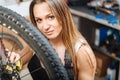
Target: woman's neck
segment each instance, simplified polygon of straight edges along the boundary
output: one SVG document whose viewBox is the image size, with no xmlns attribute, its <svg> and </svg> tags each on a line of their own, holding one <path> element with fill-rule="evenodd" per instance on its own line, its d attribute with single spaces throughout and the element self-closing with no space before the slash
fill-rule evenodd
<svg viewBox="0 0 120 80">
<path fill-rule="evenodd" d="M 56 51 L 63 64 L 64 64 L 64 60 L 65 52 L 66 49 L 64 44 L 62 40 L 62 38 L 57 38 L 53 40 L 50 40 L 50 44 L 51 43 L 53 47 Z"/>
<path fill-rule="evenodd" d="M 66 48 L 61 37 L 57 37 L 59 38 L 51 39 L 50 42 L 52 45 L 52 46 L 58 53 L 62 51 L 61 50 L 65 51 L 66 49 Z"/>
<path fill-rule="evenodd" d="M 63 46 L 64 45 L 63 42 L 62 38 L 60 36 L 54 39 L 51 39 L 49 40 L 53 47 L 55 48 L 56 47 Z"/>
</svg>

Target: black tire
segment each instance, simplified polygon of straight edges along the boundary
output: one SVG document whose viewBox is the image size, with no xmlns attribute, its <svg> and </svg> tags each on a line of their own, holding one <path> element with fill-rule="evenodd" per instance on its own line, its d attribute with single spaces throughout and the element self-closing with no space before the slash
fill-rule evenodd
<svg viewBox="0 0 120 80">
<path fill-rule="evenodd" d="M 55 51 L 52 47 L 49 42 L 39 30 L 33 25 L 23 17 L 15 12 L 9 9 L 5 8 L 1 6 L 0 7 L 0 25 L 9 29 L 13 32 L 21 37 L 35 52 L 35 53 L 37 56 L 43 63 L 48 73 L 50 80 L 68 80 L 68 77 L 65 69 L 60 60 Z"/>
</svg>

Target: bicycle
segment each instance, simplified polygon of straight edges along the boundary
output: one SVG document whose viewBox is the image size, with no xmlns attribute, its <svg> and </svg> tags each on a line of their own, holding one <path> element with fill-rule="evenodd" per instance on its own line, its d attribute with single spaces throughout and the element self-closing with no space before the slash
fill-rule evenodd
<svg viewBox="0 0 120 80">
<path fill-rule="evenodd" d="M 45 67 L 50 80 L 68 80 L 67 74 L 64 68 L 64 67 L 61 62 L 55 51 L 52 47 L 48 40 L 45 37 L 35 26 L 23 17 L 15 12 L 7 8 L 0 6 L 0 48 L 1 46 L 0 51 L 0 76 L 1 80 L 21 80 L 21 76 L 20 76 L 18 71 L 15 68 L 14 70 L 15 63 L 8 63 L 10 62 L 6 61 L 7 55 L 7 50 L 14 51 L 22 50 L 24 47 L 24 43 L 28 44 L 35 53 L 39 59 L 40 60 L 42 61 Z M 6 70 L 6 66 L 11 66 L 13 68 L 12 71 L 8 72 L 10 71 Z M 9 43 L 9 42 L 7 41 L 12 41 L 10 42 L 14 44 L 10 44 Z M 23 58 L 25 56 L 24 54 Z M 9 44 L 9 46 L 7 45 Z"/>
</svg>

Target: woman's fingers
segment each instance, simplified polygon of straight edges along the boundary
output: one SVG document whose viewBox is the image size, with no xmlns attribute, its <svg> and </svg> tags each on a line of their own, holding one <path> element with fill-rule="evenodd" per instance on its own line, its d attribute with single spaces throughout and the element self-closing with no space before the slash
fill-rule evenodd
<svg viewBox="0 0 120 80">
<path fill-rule="evenodd" d="M 22 68 L 22 61 L 20 59 L 20 55 L 18 53 L 14 52 L 8 52 L 8 61 L 11 63 L 15 63 L 15 65 L 11 65 L 14 67 L 12 67 L 9 65 L 6 66 L 6 70 L 11 71 L 13 71 L 13 69 L 17 69 L 15 70 L 20 71 Z"/>
<path fill-rule="evenodd" d="M 8 60 L 13 63 L 14 62 L 18 61 L 20 59 L 20 55 L 18 53 L 12 52 L 8 52 Z"/>
</svg>

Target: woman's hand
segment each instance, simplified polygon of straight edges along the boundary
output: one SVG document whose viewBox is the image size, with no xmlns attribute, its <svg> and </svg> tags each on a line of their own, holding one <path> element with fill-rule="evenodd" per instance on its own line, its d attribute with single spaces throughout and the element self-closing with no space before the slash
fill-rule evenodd
<svg viewBox="0 0 120 80">
<path fill-rule="evenodd" d="M 12 71 L 13 69 L 13 68 L 17 70 L 18 71 L 20 71 L 22 68 L 22 62 L 20 58 L 20 55 L 18 53 L 12 52 L 8 52 L 8 61 L 9 63 L 13 63 L 12 67 L 8 65 L 6 67 L 7 70 Z"/>
<path fill-rule="evenodd" d="M 20 60 L 20 55 L 18 53 L 12 52 L 8 52 L 8 60 L 12 63 L 17 61 Z"/>
</svg>

